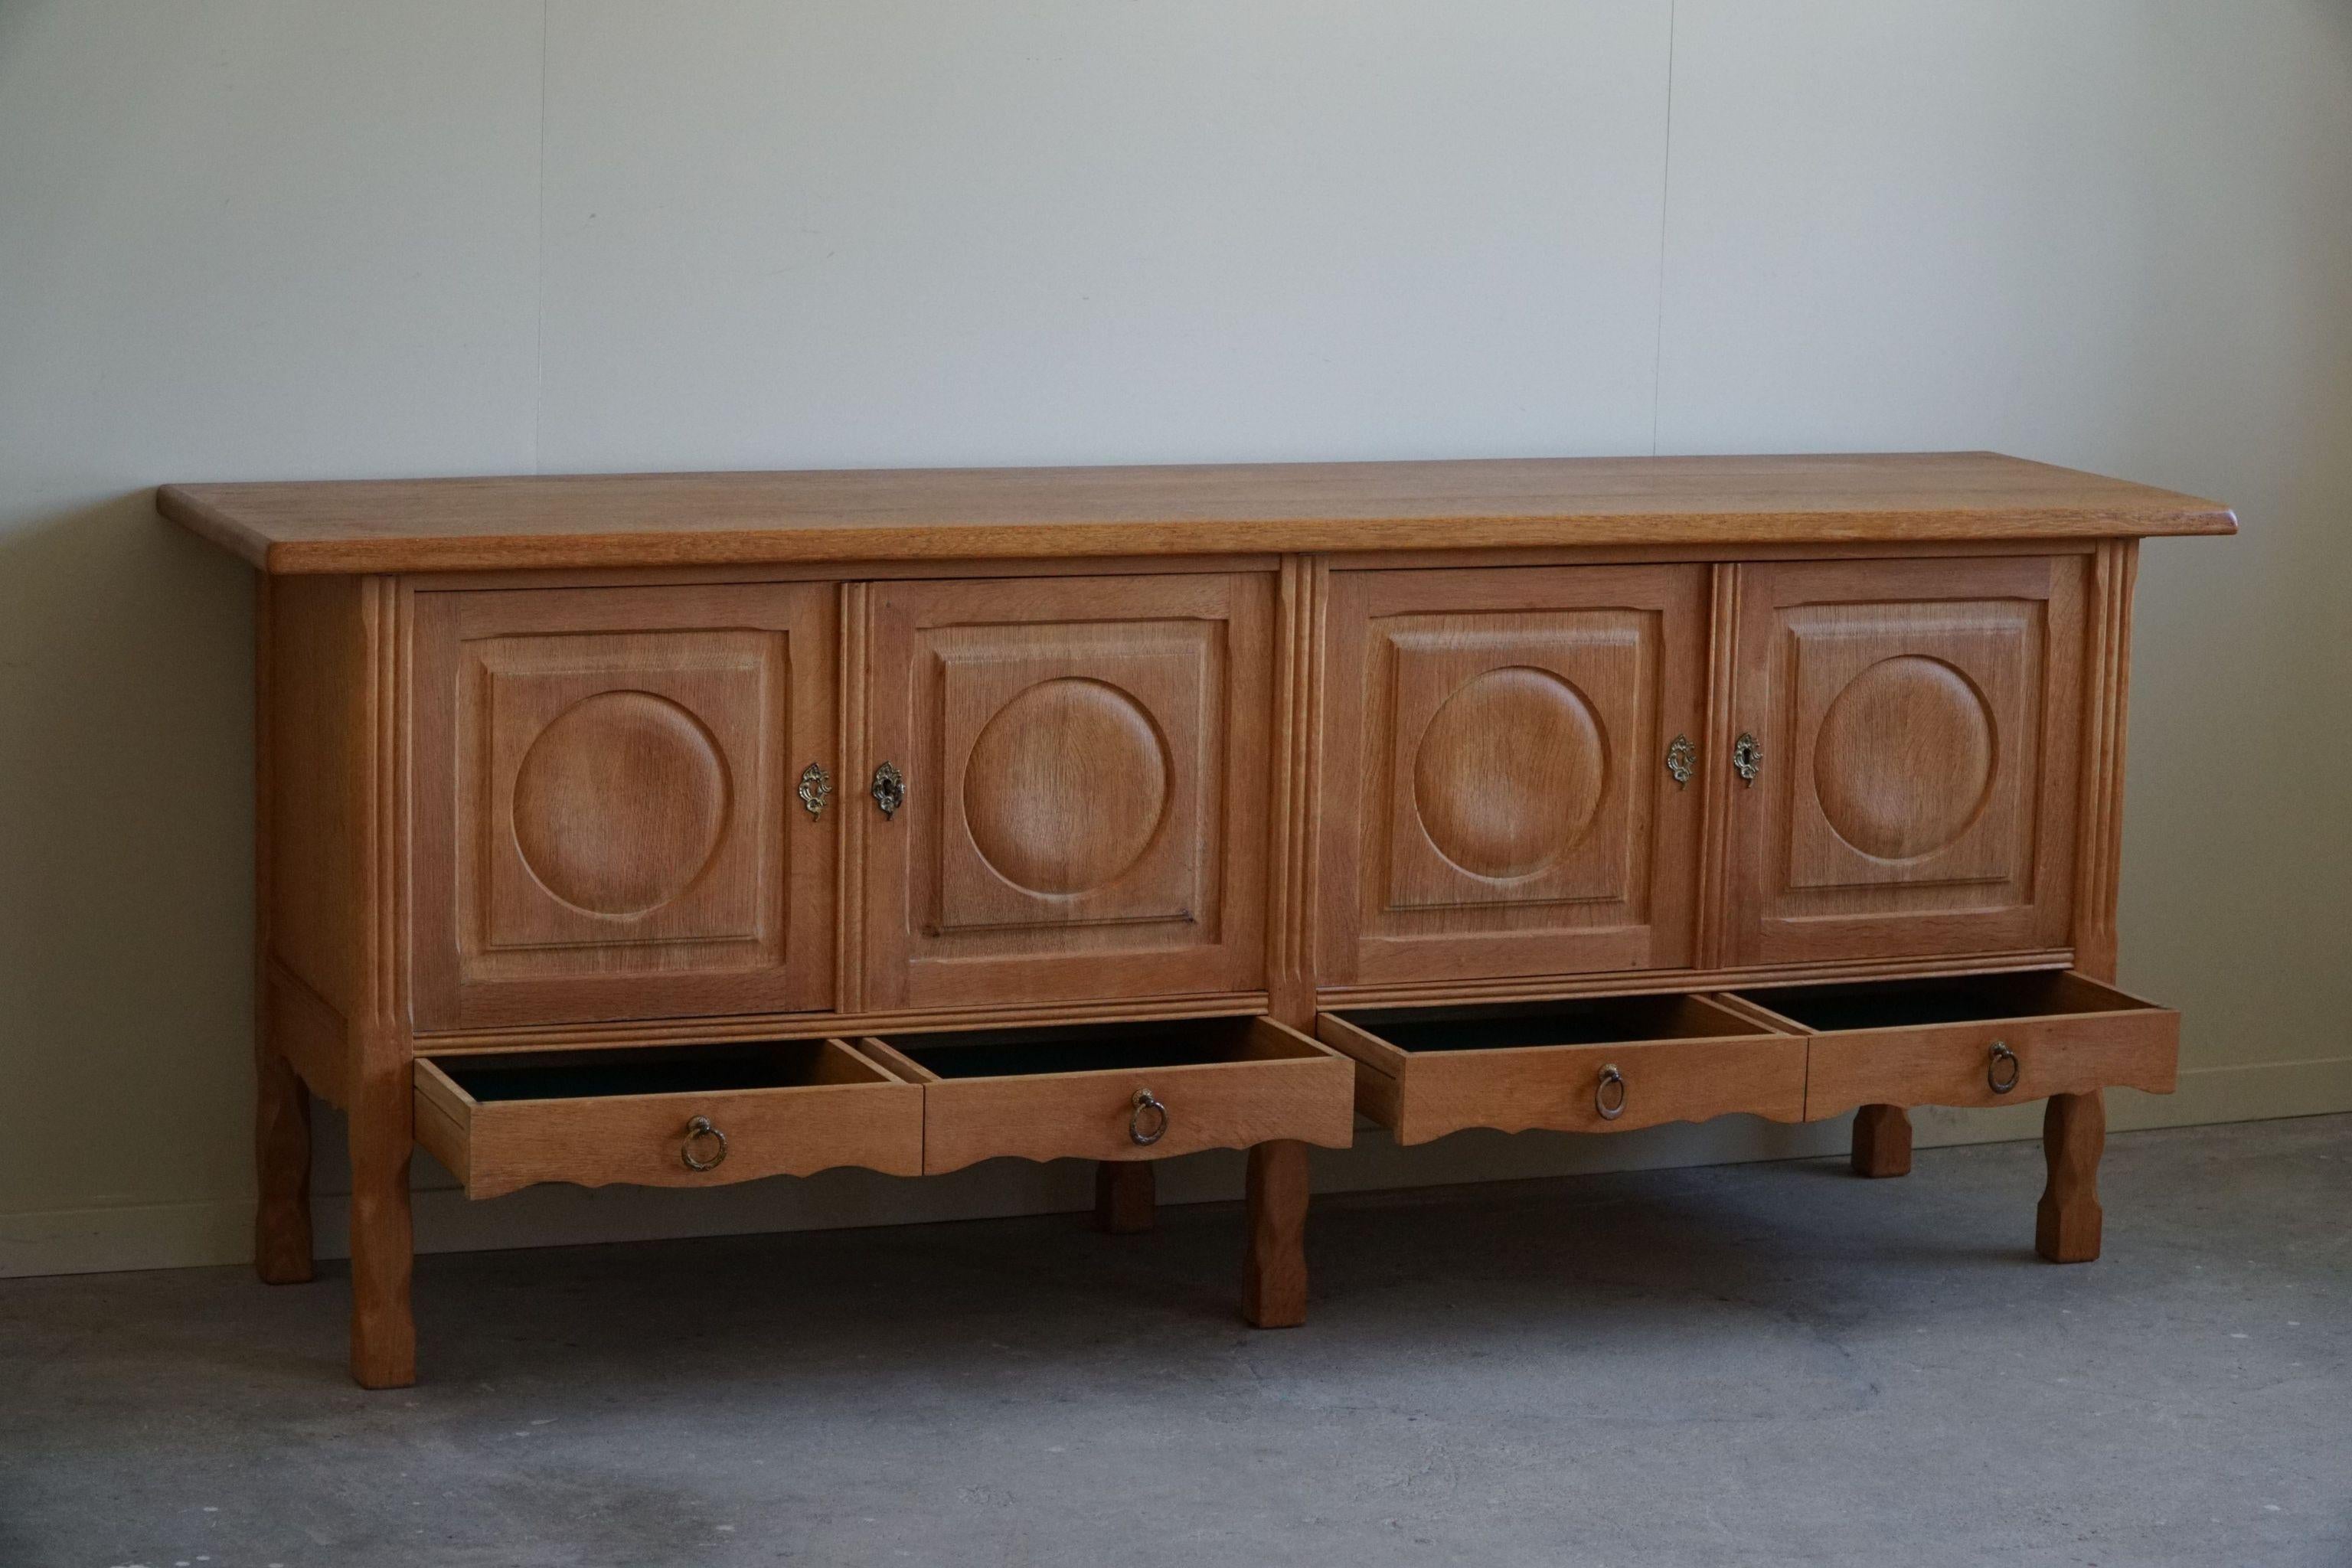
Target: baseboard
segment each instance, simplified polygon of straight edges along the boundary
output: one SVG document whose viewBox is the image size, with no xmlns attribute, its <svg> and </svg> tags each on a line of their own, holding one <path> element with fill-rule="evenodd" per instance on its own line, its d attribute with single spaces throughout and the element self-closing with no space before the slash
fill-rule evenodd
<svg viewBox="0 0 2352 1568">
<path fill-rule="evenodd" d="M 914 1180 L 845 1170 L 709 1190 L 536 1188 L 489 1203 L 467 1202 L 429 1160 L 419 1155 L 415 1215 L 418 1249 L 437 1252 L 946 1221 L 1080 1211 L 1092 1206 L 1092 1172 L 1084 1163 L 993 1161 L 951 1175 Z M 1845 1118 L 1796 1128 L 1738 1116 L 1703 1125 L 1680 1124 L 1604 1137 L 1469 1132 L 1406 1151 L 1378 1129 L 1363 1128 L 1353 1150 L 1316 1152 L 1315 1187 L 1326 1193 L 1807 1157 L 1839 1153 L 1848 1145 Z M 251 1200 L 238 1198 L 0 1215 L 0 1278 L 233 1264 L 250 1259 Z M 2352 1057 L 2183 1071 L 2179 1093 L 2162 1098 L 2126 1089 L 2108 1095 L 2111 1131 L 2352 1111 Z M 1923 1147 L 2038 1138 L 2042 1107 L 2037 1102 L 1988 1110 L 1923 1110 L 1914 1114 L 1915 1141 Z M 1236 1199 L 1242 1193 L 1243 1158 L 1225 1151 L 1170 1161 L 1160 1170 L 1159 1200 L 1170 1205 Z M 323 1189 L 315 1201 L 318 1255 L 347 1255 L 347 1199 Z M 321 1186 L 341 1158 L 332 1118 L 321 1117 Z"/>
</svg>

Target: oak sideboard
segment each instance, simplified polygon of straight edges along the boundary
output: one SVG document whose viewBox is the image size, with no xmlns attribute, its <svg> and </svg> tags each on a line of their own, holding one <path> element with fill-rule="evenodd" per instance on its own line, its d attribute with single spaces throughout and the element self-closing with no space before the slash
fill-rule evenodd
<svg viewBox="0 0 2352 1568">
<path fill-rule="evenodd" d="M 353 1376 L 371 1388 L 415 1380 L 409 1161 L 421 1144 L 479 1199 L 543 1182 L 699 1186 L 853 1165 L 914 1177 L 997 1157 L 1094 1160 L 1105 1227 L 1149 1226 L 1154 1160 L 1215 1147 L 1248 1150 L 1244 1315 L 1266 1328 L 1304 1321 L 1307 1146 L 1347 1146 L 1361 1115 L 1411 1145 L 1471 1127 L 1601 1132 L 1742 1112 L 1789 1122 L 1853 1114 L 1855 1169 L 1900 1175 L 1911 1159 L 1906 1107 L 2048 1100 L 2038 1251 L 2062 1263 L 2097 1256 L 2104 1088 L 2172 1089 L 2179 1016 L 2114 988 L 2129 612 L 2139 539 L 2235 531 L 2216 502 L 1988 453 L 574 477 L 167 486 L 160 510 L 258 569 L 257 1268 L 273 1283 L 311 1277 L 310 1094 L 349 1113 Z"/>
</svg>

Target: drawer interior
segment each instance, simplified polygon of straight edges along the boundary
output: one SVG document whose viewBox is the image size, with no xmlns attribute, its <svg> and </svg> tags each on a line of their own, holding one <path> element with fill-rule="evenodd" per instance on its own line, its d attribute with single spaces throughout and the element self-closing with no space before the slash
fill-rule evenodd
<svg viewBox="0 0 2352 1568">
<path fill-rule="evenodd" d="M 1402 1051 L 1419 1053 L 1624 1043 L 1643 1041 L 1775 1035 L 1771 1027 L 1691 994 L 1664 994 L 1349 1012 L 1338 1015 L 1342 1020 Z"/>
<path fill-rule="evenodd" d="M 826 1085 L 894 1081 L 882 1069 L 826 1040 L 813 1039 L 777 1042 L 557 1052 L 515 1052 L 440 1056 L 432 1058 L 435 1067 L 478 1103 L 597 1099 L 666 1094 L 698 1094 Z"/>
<path fill-rule="evenodd" d="M 2000 1019 L 2143 1011 L 2148 1005 L 2066 971 L 2036 971 L 1991 974 L 1851 983 L 1741 992 L 1740 998 L 1810 1029 L 1822 1032 L 1913 1027 Z"/>
<path fill-rule="evenodd" d="M 1216 1017 L 1202 1019 L 1108 1023 L 1008 1030 L 883 1037 L 885 1044 L 939 1080 L 1038 1076 L 1103 1070 L 1129 1070 L 1254 1060 L 1285 1053 L 1277 1033 L 1260 1027 L 1255 1017 Z"/>
</svg>

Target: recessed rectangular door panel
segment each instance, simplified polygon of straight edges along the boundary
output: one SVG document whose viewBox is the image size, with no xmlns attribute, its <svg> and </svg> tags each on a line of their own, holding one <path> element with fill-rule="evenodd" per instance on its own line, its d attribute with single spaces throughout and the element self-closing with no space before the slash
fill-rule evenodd
<svg viewBox="0 0 2352 1568">
<path fill-rule="evenodd" d="M 2086 556 L 1754 564 L 1739 569 L 1726 932 L 1729 961 L 1742 964 L 2052 949 L 2066 945 L 2069 928 L 2084 672 L 2083 592 Z"/>
<path fill-rule="evenodd" d="M 1273 583 L 1267 574 L 1204 574 L 887 584 L 872 589 L 868 770 L 890 778 L 904 800 L 885 816 L 866 799 L 866 1005 L 877 1008 L 1239 991 L 1263 986 Z"/>
<path fill-rule="evenodd" d="M 1321 976 L 1327 984 L 1357 984 L 1679 966 L 1690 962 L 1702 791 L 1695 779 L 1703 726 L 1707 569 L 1695 565 L 1347 572 L 1331 579 L 1321 782 Z"/>
<path fill-rule="evenodd" d="M 835 825 L 806 811 L 795 790 L 804 768 L 835 766 L 835 589 L 815 584 L 422 593 L 415 612 L 412 850 L 414 1015 L 421 1031 L 568 1021 L 824 1008 L 831 1003 Z"/>
</svg>

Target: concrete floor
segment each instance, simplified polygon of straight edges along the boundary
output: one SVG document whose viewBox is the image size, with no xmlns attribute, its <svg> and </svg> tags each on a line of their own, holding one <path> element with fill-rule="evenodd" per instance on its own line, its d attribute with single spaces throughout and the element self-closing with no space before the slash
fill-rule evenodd
<svg viewBox="0 0 2352 1568">
<path fill-rule="evenodd" d="M 1168 1210 L 1156 1237 L 1097 1237 L 1072 1217 L 425 1258 L 416 1272 L 426 1384 L 371 1396 L 343 1382 L 341 1278 L 274 1291 L 231 1269 L 0 1282 L 0 1563 L 8 1568 L 648 1564 L 2337 1564 L 2352 1563 L 2352 1116 L 2117 1136 L 2107 1153 L 2105 1261 L 2055 1268 L 2030 1253 L 2040 1153 L 2025 1143 L 1923 1152 L 1911 1179 L 1871 1184 L 1820 1161 L 1344 1197 L 1317 1205 L 1314 1320 L 1304 1330 L 1257 1334 L 1234 1317 L 1241 1218 L 1233 1205 Z"/>
</svg>

